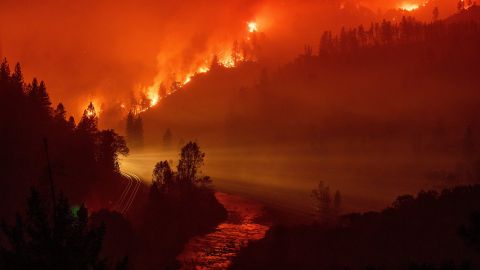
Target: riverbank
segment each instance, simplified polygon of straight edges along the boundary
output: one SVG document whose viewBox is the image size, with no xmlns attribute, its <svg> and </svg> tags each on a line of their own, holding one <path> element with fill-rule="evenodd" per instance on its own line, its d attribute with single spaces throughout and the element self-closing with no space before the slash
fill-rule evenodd
<svg viewBox="0 0 480 270">
<path fill-rule="evenodd" d="M 217 192 L 215 195 L 217 199 L 228 210 L 228 216 L 227 220 L 217 226 L 214 231 L 208 234 L 192 238 L 185 246 L 183 251 L 177 258 L 182 264 L 181 269 L 227 269 L 230 265 L 233 259 L 238 253 L 242 247 L 245 247 L 250 241 L 261 240 L 271 225 L 261 219 L 264 214 L 264 206 L 257 202 L 249 200 L 239 196 L 230 194 Z"/>
</svg>

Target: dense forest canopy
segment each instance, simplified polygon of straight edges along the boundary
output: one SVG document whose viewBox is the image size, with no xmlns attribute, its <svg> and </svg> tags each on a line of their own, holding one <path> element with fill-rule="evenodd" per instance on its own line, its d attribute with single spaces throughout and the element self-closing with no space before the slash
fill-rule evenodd
<svg viewBox="0 0 480 270">
<path fill-rule="evenodd" d="M 25 82 L 20 65 L 16 64 L 12 72 L 6 59 L 3 59 L 0 69 L 0 105 L 2 109 L 1 130 L 0 138 L 4 145 L 3 153 L 1 157 L 3 183 L 0 196 L 2 216 L 11 216 L 16 210 L 31 186 L 38 186 L 42 189 L 48 190 L 47 159 L 48 154 L 52 175 L 58 191 L 62 190 L 75 204 L 86 200 L 91 203 L 90 207 L 99 207 L 101 202 L 95 200 L 108 201 L 110 196 L 116 196 L 115 188 L 103 194 L 105 188 L 120 179 L 120 170 L 118 162 L 118 156 L 128 154 L 129 150 L 125 143 L 124 139 L 112 130 L 97 130 L 98 119 L 92 103 L 86 108 L 82 117 L 77 124 L 72 116 L 67 119 L 66 108 L 60 103 L 53 109 L 44 81 L 39 81 L 35 78 L 29 83 Z"/>
</svg>

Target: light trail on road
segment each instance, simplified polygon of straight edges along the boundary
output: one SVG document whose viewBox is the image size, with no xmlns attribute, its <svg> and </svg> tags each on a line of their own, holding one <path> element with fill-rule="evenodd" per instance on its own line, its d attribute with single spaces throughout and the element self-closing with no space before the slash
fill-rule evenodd
<svg viewBox="0 0 480 270">
<path fill-rule="evenodd" d="M 128 212 L 132 205 L 140 188 L 142 184 L 142 180 L 137 175 L 127 172 L 122 171 L 121 173 L 124 178 L 127 182 L 126 186 L 121 195 L 119 199 L 114 206 L 114 210 L 124 215 Z"/>
</svg>

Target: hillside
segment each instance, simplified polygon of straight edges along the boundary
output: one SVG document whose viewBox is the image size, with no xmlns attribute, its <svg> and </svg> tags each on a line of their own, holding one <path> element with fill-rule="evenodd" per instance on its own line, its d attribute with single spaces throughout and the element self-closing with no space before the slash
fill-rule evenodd
<svg viewBox="0 0 480 270">
<path fill-rule="evenodd" d="M 478 244 L 478 212 L 480 186 L 469 186 L 444 190 L 440 194 L 433 191 L 421 192 L 415 197 L 408 195 L 398 197 L 389 207 L 380 212 L 356 213 L 343 216 L 338 227 L 330 228 L 322 227 L 317 224 L 292 227 L 277 227 L 270 230 L 265 238 L 248 246 L 243 250 L 230 269 L 353 269 L 478 269 L 480 261 L 480 254 L 475 248 Z"/>
</svg>

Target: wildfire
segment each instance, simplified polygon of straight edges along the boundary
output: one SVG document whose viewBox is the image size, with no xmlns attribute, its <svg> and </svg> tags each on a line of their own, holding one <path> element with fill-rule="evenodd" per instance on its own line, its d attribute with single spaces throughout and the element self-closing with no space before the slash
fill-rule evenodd
<svg viewBox="0 0 480 270">
<path fill-rule="evenodd" d="M 150 102 L 150 107 L 154 106 L 158 103 L 160 98 L 158 90 L 158 88 L 153 87 L 149 87 L 148 91 L 147 91 L 146 95 Z"/>
<path fill-rule="evenodd" d="M 99 102 L 97 101 L 99 100 L 90 100 L 86 106 L 84 106 L 85 110 L 86 111 L 84 111 L 87 117 L 97 117 L 100 115 L 101 111 L 101 107 Z M 90 107 L 90 103 L 93 107 L 93 108 Z"/>
<path fill-rule="evenodd" d="M 210 69 L 207 67 L 200 67 L 197 71 L 197 73 L 205 73 L 209 71 Z"/>
<path fill-rule="evenodd" d="M 92 117 L 96 116 L 95 112 L 90 110 L 88 110 L 87 109 L 86 114 L 88 117 Z"/>
<path fill-rule="evenodd" d="M 257 23 L 252 21 L 253 22 L 248 22 L 247 24 L 248 30 L 250 33 L 257 32 L 258 30 Z"/>
<path fill-rule="evenodd" d="M 415 10 L 419 8 L 420 7 L 419 4 L 407 3 L 403 3 L 400 7 L 400 9 L 406 11 L 410 12 Z"/>
<path fill-rule="evenodd" d="M 179 90 L 186 85 L 189 84 L 196 75 L 209 72 L 210 70 L 212 55 L 217 55 L 217 64 L 225 68 L 234 68 L 240 63 L 248 60 L 253 61 L 256 57 L 249 55 L 248 59 L 242 52 L 239 43 L 236 41 L 229 44 L 225 42 L 219 51 L 213 50 L 202 59 L 200 59 L 188 69 L 181 71 L 176 71 L 169 74 L 159 73 L 155 79 L 153 84 L 149 86 L 139 85 L 136 92 L 140 94 L 136 97 L 137 101 L 128 109 L 137 114 L 142 113 L 155 106 L 164 98 Z M 242 46 L 247 46 L 247 51 L 252 36 L 251 34 L 259 31 L 256 21 L 249 21 L 246 25 L 246 31 L 244 34 Z M 127 110 L 127 108 L 123 102 L 121 108 Z"/>
<path fill-rule="evenodd" d="M 188 74 L 190 75 L 187 75 L 185 81 L 184 79 L 183 85 L 187 84 L 192 80 L 190 79 L 194 76 L 192 74 Z"/>
<path fill-rule="evenodd" d="M 231 68 L 235 67 L 235 61 L 231 58 L 233 57 L 227 56 L 224 57 L 219 60 L 219 64 L 227 68 Z"/>
</svg>

